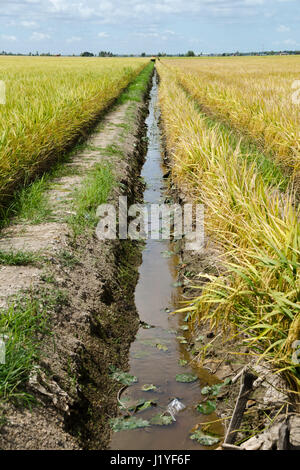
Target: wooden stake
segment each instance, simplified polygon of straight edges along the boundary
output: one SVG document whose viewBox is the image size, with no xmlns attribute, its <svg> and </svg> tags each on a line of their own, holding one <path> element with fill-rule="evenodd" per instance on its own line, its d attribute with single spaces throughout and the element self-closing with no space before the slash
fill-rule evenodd
<svg viewBox="0 0 300 470">
<path fill-rule="evenodd" d="M 225 437 L 224 444 L 234 444 L 238 432 L 241 424 L 246 406 L 247 401 L 252 390 L 253 383 L 257 377 L 246 369 L 243 372 L 241 380 L 241 386 L 232 417 Z"/>
</svg>

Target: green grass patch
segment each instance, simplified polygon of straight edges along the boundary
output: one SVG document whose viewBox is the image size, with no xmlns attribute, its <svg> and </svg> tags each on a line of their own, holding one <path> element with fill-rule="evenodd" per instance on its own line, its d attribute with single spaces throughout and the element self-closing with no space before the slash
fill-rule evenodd
<svg viewBox="0 0 300 470">
<path fill-rule="evenodd" d="M 150 62 L 142 71 L 137 77 L 120 96 L 117 100 L 117 104 L 123 104 L 130 101 L 142 102 L 144 97 L 145 91 L 147 88 L 149 81 L 149 79 L 153 71 L 154 63 Z"/>
<path fill-rule="evenodd" d="M 25 188 L 20 191 L 18 200 L 14 207 L 14 211 L 17 218 L 21 220 L 28 221 L 33 224 L 38 224 L 40 223 L 51 215 L 51 210 L 48 203 L 45 193 L 45 189 L 47 188 L 47 183 L 48 177 L 44 176 L 32 183 L 29 187 Z"/>
<path fill-rule="evenodd" d="M 51 184 L 55 179 L 79 173 L 78 168 L 65 165 L 67 162 L 71 161 L 71 156 L 76 153 L 74 149 L 71 154 L 67 154 L 64 158 L 64 160 L 58 163 L 49 171 L 45 173 L 39 178 L 28 185 L 26 185 L 16 193 L 13 201 L 7 209 L 2 211 L 0 223 L 0 227 L 8 226 L 11 217 L 15 217 L 17 222 L 28 222 L 31 224 L 39 224 L 52 218 L 52 213 L 46 193 L 51 187 Z"/>
<path fill-rule="evenodd" d="M 105 163 L 95 165 L 95 166 L 84 180 L 80 189 L 76 190 L 74 196 L 73 210 L 75 210 L 76 214 L 70 217 L 68 220 L 73 230 L 75 236 L 85 231 L 86 229 L 95 227 L 98 221 L 96 214 L 96 210 L 99 205 L 106 203 L 109 195 L 115 183 L 115 179 L 112 172 L 110 165 Z"/>
<path fill-rule="evenodd" d="M 124 153 L 122 149 L 118 146 L 116 144 L 112 144 L 105 147 L 104 151 L 105 155 L 114 156 L 118 156 L 122 158 L 124 157 Z"/>
<path fill-rule="evenodd" d="M 40 349 L 42 336 L 46 334 L 50 334 L 48 322 L 48 315 L 47 310 L 44 304 L 41 300 L 29 298 L 26 302 L 22 301 L 18 301 L 11 304 L 9 308 L 1 311 L 0 318 L 0 334 L 5 342 L 5 364 L 0 364 L 0 401 L 5 401 L 10 400 L 19 405 L 28 405 L 34 401 L 33 396 L 26 391 L 26 386 L 30 373 L 35 365 L 38 361 L 41 353 Z"/>
<path fill-rule="evenodd" d="M 41 261 L 42 261 L 42 257 L 34 253 L 21 251 L 15 251 L 17 252 L 9 251 L 5 252 L 7 251 L 0 250 L 0 265 L 19 266 L 23 266 L 35 264 Z"/>
<path fill-rule="evenodd" d="M 79 264 L 80 262 L 79 260 L 73 253 L 66 250 L 63 250 L 58 253 L 58 258 L 60 262 L 63 267 L 74 267 L 74 266 Z"/>
</svg>

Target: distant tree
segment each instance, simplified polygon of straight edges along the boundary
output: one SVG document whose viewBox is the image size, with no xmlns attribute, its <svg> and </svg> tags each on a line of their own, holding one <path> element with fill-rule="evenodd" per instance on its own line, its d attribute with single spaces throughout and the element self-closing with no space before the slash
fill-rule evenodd
<svg viewBox="0 0 300 470">
<path fill-rule="evenodd" d="M 195 55 L 194 51 L 190 50 L 186 53 L 187 58 L 188 57 L 194 57 Z"/>
<path fill-rule="evenodd" d="M 81 52 L 80 56 L 85 57 L 93 57 L 94 55 L 93 53 L 86 51 L 82 53 Z"/>
<path fill-rule="evenodd" d="M 113 57 L 115 56 L 112 52 L 106 51 L 100 51 L 98 55 L 100 57 Z"/>
<path fill-rule="evenodd" d="M 141 57 L 145 57 L 146 56 L 145 52 L 142 52 L 141 55 Z"/>
</svg>

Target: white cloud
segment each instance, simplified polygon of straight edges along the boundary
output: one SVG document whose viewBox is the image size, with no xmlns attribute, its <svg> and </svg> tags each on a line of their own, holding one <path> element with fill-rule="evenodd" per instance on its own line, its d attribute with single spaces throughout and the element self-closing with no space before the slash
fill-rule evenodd
<svg viewBox="0 0 300 470">
<path fill-rule="evenodd" d="M 3 34 L 1 35 L 2 39 L 9 41 L 15 41 L 17 40 L 16 36 L 12 35 L 9 35 Z"/>
<path fill-rule="evenodd" d="M 50 35 L 43 33 L 37 32 L 33 32 L 33 33 L 30 38 L 31 40 L 36 41 L 41 41 L 46 39 L 50 39 Z"/>
<path fill-rule="evenodd" d="M 295 40 L 291 39 L 287 39 L 282 42 L 286 45 L 289 45 L 294 46 L 292 45 L 297 45 L 297 42 Z"/>
<path fill-rule="evenodd" d="M 159 37 L 159 34 L 156 32 L 135 32 L 137 33 L 132 33 L 136 36 L 146 38 L 155 38 Z"/>
<path fill-rule="evenodd" d="M 107 38 L 110 36 L 105 32 L 99 32 L 98 35 L 98 37 L 103 38 Z"/>
<path fill-rule="evenodd" d="M 290 27 L 283 25 L 279 25 L 277 29 L 278 32 L 283 33 L 288 32 L 290 31 Z"/>
<path fill-rule="evenodd" d="M 130 21 L 137 20 L 144 21 L 151 18 L 163 20 L 165 15 L 173 16 L 180 14 L 184 14 L 190 17 L 198 16 L 202 18 L 206 16 L 218 16 L 223 17 L 232 14 L 236 17 L 247 17 L 250 15 L 259 15 L 259 9 L 272 0 L 116 0 L 112 1 L 106 0 L 21 0 L 1 0 L 0 11 L 3 15 L 15 17 L 30 12 L 31 16 L 30 19 L 38 19 L 48 21 L 52 18 L 59 20 L 82 20 L 97 21 L 103 24 L 116 24 L 127 20 Z"/>
<path fill-rule="evenodd" d="M 82 38 L 77 36 L 73 36 L 69 38 L 65 41 L 68 43 L 80 42 L 82 39 Z"/>
<path fill-rule="evenodd" d="M 28 28 L 37 26 L 37 23 L 34 21 L 30 21 L 23 20 L 20 24 L 25 27 L 29 27 Z"/>
</svg>

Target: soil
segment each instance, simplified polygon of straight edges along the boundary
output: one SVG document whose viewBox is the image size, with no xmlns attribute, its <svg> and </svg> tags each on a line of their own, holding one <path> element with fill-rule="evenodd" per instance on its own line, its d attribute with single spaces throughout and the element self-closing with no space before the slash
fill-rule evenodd
<svg viewBox="0 0 300 470">
<path fill-rule="evenodd" d="M 137 269 L 141 261 L 141 244 L 129 241 L 100 241 L 93 232 L 75 237 L 65 221 L 65 216 L 70 213 L 71 191 L 80 186 L 87 172 L 94 164 L 104 160 L 113 160 L 114 175 L 117 182 L 108 202 L 117 203 L 122 187 L 130 203 L 138 201 L 143 189 L 139 176 L 145 153 L 145 118 L 147 114 L 147 93 L 143 103 L 134 102 L 122 104 L 112 109 L 101 122 L 101 127 L 89 137 L 88 148 L 76 154 L 68 165 L 76 169 L 76 174 L 56 179 L 48 190 L 48 197 L 55 219 L 38 225 L 15 223 L 1 233 L 0 250 L 7 252 L 21 250 L 35 253 L 43 257 L 44 261 L 33 266 L 3 266 L 0 270 L 0 299 L 2 307 L 8 305 L 14 296 L 42 298 L 46 305 L 54 292 L 62 297 L 54 307 L 49 305 L 51 337 L 46 336 L 42 342 L 42 358 L 30 376 L 25 390 L 35 396 L 36 404 L 30 409 L 20 408 L 10 402 L 1 406 L 0 448 L 4 450 L 87 449 L 106 449 L 109 442 L 110 432 L 109 419 L 117 414 L 117 396 L 120 386 L 111 379 L 112 367 L 126 370 L 129 347 L 140 325 L 134 303 L 134 291 L 138 276 Z M 122 155 L 110 155 L 104 148 L 121 143 Z M 120 124 L 129 125 L 130 129 L 125 131 Z"/>
</svg>

